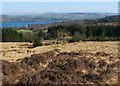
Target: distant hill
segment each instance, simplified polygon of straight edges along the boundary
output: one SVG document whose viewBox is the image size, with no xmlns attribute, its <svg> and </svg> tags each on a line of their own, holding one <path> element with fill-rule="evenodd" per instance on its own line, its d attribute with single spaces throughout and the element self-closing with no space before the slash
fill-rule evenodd
<svg viewBox="0 0 120 86">
<path fill-rule="evenodd" d="M 120 22 L 120 15 L 114 15 L 112 16 L 108 16 L 104 18 L 98 19 L 99 22 Z"/>
<path fill-rule="evenodd" d="M 46 14 L 32 15 L 28 15 L 14 16 L 6 15 L 2 15 L 2 19 L 0 19 L 0 21 L 4 21 L 2 22 L 9 21 L 38 21 L 45 20 L 54 19 L 69 20 L 80 20 L 89 19 L 104 18 L 104 17 L 113 15 L 115 14 L 109 13 L 44 13 Z"/>
</svg>

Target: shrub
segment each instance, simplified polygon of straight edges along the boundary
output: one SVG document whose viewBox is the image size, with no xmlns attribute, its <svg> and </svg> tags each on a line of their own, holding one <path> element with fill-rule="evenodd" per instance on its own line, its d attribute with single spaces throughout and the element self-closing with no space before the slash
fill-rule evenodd
<svg viewBox="0 0 120 86">
<path fill-rule="evenodd" d="M 40 40 L 35 40 L 33 43 L 33 47 L 42 46 L 42 44 Z"/>
<path fill-rule="evenodd" d="M 81 40 L 83 36 L 78 32 L 75 32 L 75 33 L 72 38 L 67 41 L 70 43 L 75 42 L 79 42 L 79 40 Z"/>
<path fill-rule="evenodd" d="M 72 38 L 68 40 L 69 43 L 78 42 L 79 42 L 79 39 L 73 38 Z"/>
</svg>

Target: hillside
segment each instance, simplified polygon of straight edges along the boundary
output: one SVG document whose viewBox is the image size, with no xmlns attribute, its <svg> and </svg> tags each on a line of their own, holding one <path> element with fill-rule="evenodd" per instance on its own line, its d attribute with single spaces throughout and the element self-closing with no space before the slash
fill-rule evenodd
<svg viewBox="0 0 120 86">
<path fill-rule="evenodd" d="M 4 22 L 8 22 L 8 21 L 10 22 L 15 21 L 13 22 L 18 21 L 38 21 L 45 20 L 54 19 L 69 20 L 78 20 L 91 19 L 102 18 L 108 16 L 113 15 L 115 14 L 109 13 L 44 13 L 46 14 L 32 15 L 21 15 L 17 16 L 13 15 L 14 16 L 10 15 L 2 15 L 2 21 Z"/>
<path fill-rule="evenodd" d="M 108 16 L 104 18 L 99 19 L 96 21 L 103 22 L 120 22 L 120 15 L 115 15 L 111 16 Z"/>
</svg>

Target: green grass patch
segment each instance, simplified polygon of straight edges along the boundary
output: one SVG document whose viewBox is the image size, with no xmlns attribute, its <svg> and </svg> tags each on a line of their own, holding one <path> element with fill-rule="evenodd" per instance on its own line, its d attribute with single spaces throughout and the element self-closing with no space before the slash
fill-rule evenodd
<svg viewBox="0 0 120 86">
<path fill-rule="evenodd" d="M 32 33 L 34 31 L 30 30 L 21 29 L 16 31 L 19 33 Z"/>
</svg>

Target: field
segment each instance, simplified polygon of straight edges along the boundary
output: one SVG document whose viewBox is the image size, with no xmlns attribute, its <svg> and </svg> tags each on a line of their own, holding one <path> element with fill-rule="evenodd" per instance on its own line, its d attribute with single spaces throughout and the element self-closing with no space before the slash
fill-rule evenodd
<svg viewBox="0 0 120 86">
<path fill-rule="evenodd" d="M 17 32 L 22 33 L 33 33 L 31 32 L 33 31 L 29 30 L 19 29 L 21 30 L 17 30 Z"/>
<path fill-rule="evenodd" d="M 111 54 L 114 56 L 117 56 L 118 52 L 118 46 L 117 44 L 119 43 L 115 42 L 90 42 L 70 43 L 71 44 L 66 43 L 63 45 L 59 44 L 61 45 L 58 45 L 58 48 L 56 44 L 46 46 L 42 46 L 34 48 L 31 48 L 32 44 L 33 43 L 21 42 L 10 42 L 6 43 L 0 43 L 2 46 L 1 54 L 3 55 L 3 58 L 1 59 L 6 60 L 13 62 L 15 62 L 17 60 L 22 58 L 31 56 L 32 54 L 36 54 L 45 52 L 54 50 L 55 49 L 60 49 L 60 52 L 69 52 L 73 51 L 76 52 L 83 51 L 93 53 L 99 52 L 103 52 Z"/>
<path fill-rule="evenodd" d="M 59 44 L 58 46 L 55 44 L 45 46 L 41 46 L 33 48 L 31 47 L 33 43 L 21 42 L 8 42 L 0 43 L 1 46 L 2 44 L 2 48 L 0 51 L 2 56 L 3 72 L 3 84 L 27 84 L 25 83 L 34 84 L 55 84 L 55 83 L 59 84 L 63 83 L 66 84 L 71 83 L 76 84 L 92 84 L 96 83 L 111 84 L 117 84 L 118 82 L 118 65 L 119 61 L 118 56 L 118 42 L 112 42 L 108 41 L 110 42 L 81 42 L 69 43 Z"/>
</svg>

